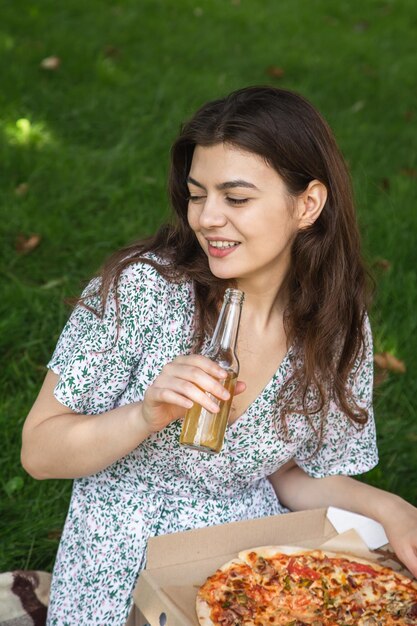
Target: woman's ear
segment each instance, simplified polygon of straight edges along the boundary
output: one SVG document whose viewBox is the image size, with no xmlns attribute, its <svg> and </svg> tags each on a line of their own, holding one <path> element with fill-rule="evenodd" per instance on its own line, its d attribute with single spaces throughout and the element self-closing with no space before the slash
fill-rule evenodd
<svg viewBox="0 0 417 626">
<path fill-rule="evenodd" d="M 297 197 L 297 209 L 299 221 L 299 229 L 305 229 L 312 225 L 317 219 L 319 217 L 327 199 L 327 189 L 324 184 L 317 180 L 313 180 L 309 184 L 305 191 Z"/>
</svg>

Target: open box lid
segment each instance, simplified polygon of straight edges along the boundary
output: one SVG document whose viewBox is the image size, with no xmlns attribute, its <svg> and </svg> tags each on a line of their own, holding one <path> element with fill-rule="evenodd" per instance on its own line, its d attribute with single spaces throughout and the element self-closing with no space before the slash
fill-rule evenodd
<svg viewBox="0 0 417 626">
<path fill-rule="evenodd" d="M 327 508 L 271 516 L 174 533 L 150 538 L 148 542 L 146 571 L 173 566 L 178 564 L 195 563 L 201 560 L 210 559 L 230 554 L 234 554 L 249 547 L 271 544 L 277 545 L 287 543 L 292 544 L 297 540 L 311 541 L 313 546 L 315 540 L 319 538 L 321 544 L 326 538 L 336 535 L 335 529 L 326 516 Z M 310 547 L 304 543 L 303 546 Z"/>
</svg>

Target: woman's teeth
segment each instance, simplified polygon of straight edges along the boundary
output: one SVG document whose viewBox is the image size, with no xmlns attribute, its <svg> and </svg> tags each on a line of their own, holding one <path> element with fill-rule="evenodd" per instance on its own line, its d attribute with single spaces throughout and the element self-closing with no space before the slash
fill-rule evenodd
<svg viewBox="0 0 417 626">
<path fill-rule="evenodd" d="M 216 248 L 228 248 L 233 247 L 239 245 L 240 242 L 233 242 L 213 241 L 209 241 L 209 245 L 210 245 Z"/>
</svg>

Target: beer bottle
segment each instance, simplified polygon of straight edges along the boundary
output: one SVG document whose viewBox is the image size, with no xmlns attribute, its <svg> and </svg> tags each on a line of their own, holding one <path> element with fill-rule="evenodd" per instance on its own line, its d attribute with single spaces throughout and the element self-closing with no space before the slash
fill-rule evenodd
<svg viewBox="0 0 417 626">
<path fill-rule="evenodd" d="M 220 406 L 219 412 L 213 413 L 196 403 L 186 412 L 180 437 L 180 444 L 191 448 L 209 453 L 219 453 L 222 447 L 235 387 L 239 371 L 239 363 L 236 354 L 236 346 L 242 306 L 244 299 L 244 293 L 237 289 L 228 288 L 225 293 L 221 312 L 211 342 L 205 355 L 220 365 L 227 373 L 227 378 L 222 379 L 222 383 L 229 392 L 231 397 L 227 400 L 220 400 L 211 394 L 208 394 L 213 401 Z"/>
</svg>

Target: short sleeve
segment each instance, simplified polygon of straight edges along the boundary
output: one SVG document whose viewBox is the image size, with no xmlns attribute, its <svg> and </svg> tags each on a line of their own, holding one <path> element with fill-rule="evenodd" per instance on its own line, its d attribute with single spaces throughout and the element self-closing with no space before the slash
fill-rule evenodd
<svg viewBox="0 0 417 626">
<path fill-rule="evenodd" d="M 157 317 L 157 310 L 163 279 L 153 267 L 145 263 L 137 263 L 126 268 L 120 278 L 117 290 L 119 305 L 119 311 L 116 307 L 115 293 L 110 293 L 102 316 L 99 316 L 84 306 L 77 305 L 63 330 L 48 366 L 53 371 L 61 377 L 53 393 L 61 403 L 78 413 L 97 414 L 109 410 L 117 405 L 117 400 L 128 384 L 132 371 L 152 336 Z M 92 280 L 83 293 L 87 305 L 96 311 L 100 308 L 100 300 L 96 293 L 100 283 L 98 278 Z"/>
<path fill-rule="evenodd" d="M 366 315 L 364 323 L 364 343 L 363 358 L 356 363 L 349 379 L 354 399 L 359 406 L 366 409 L 368 413 L 368 420 L 364 427 L 353 423 L 334 401 L 330 402 L 321 445 L 316 454 L 317 440 L 310 426 L 310 438 L 305 439 L 298 449 L 294 459 L 299 466 L 309 475 L 318 478 L 333 475 L 357 475 L 370 470 L 378 464 L 378 454 L 376 440 L 376 431 L 372 405 L 373 393 L 373 343 L 369 319 Z"/>
</svg>

